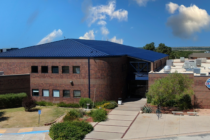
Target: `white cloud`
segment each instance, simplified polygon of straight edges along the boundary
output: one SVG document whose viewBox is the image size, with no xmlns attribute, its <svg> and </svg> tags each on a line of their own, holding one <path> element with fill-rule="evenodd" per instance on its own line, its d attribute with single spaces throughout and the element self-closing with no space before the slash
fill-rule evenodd
<svg viewBox="0 0 210 140">
<path fill-rule="evenodd" d="M 107 23 L 105 22 L 107 21 L 101 20 L 96 24 L 105 26 Z"/>
<path fill-rule="evenodd" d="M 167 21 L 167 25 L 172 28 L 173 34 L 178 37 L 183 38 L 189 38 L 193 37 L 193 34 L 197 32 L 199 32 L 203 29 L 208 29 L 210 26 L 210 16 L 205 9 L 201 9 L 195 5 L 191 5 L 190 7 L 185 7 L 184 5 L 180 5 L 178 9 L 179 12 L 178 15 L 173 15 L 169 17 Z"/>
<path fill-rule="evenodd" d="M 108 35 L 109 34 L 109 30 L 104 26 L 102 28 L 101 26 L 101 31 L 102 35 Z"/>
<path fill-rule="evenodd" d="M 38 44 L 42 44 L 47 43 L 53 41 L 53 39 L 62 35 L 63 33 L 59 28 L 57 31 L 55 30 L 42 39 Z"/>
<path fill-rule="evenodd" d="M 175 3 L 169 2 L 171 3 L 166 4 L 166 9 L 167 9 L 169 13 L 173 14 L 179 7 L 179 5 Z"/>
<path fill-rule="evenodd" d="M 136 1 L 139 6 L 146 6 L 147 2 L 152 1 L 156 1 L 154 0 L 133 0 Z"/>
<path fill-rule="evenodd" d="M 112 42 L 114 42 L 119 44 L 123 44 L 123 39 L 117 39 L 115 35 L 114 37 L 109 40 Z"/>
<path fill-rule="evenodd" d="M 108 16 L 112 19 L 116 18 L 117 19 L 120 21 L 126 20 L 124 21 L 126 21 L 128 17 L 128 11 L 126 10 L 121 9 L 117 10 L 115 10 L 116 6 L 116 2 L 117 1 L 113 0 L 109 2 L 108 5 L 101 5 L 93 7 L 93 6 L 88 5 L 88 9 L 87 7 L 84 7 L 85 10 L 83 11 L 86 11 L 86 18 L 84 19 L 88 19 L 89 25 L 90 26 L 98 20 L 105 20 L 107 17 Z"/>
<path fill-rule="evenodd" d="M 90 31 L 85 33 L 84 36 L 79 37 L 79 39 L 81 39 L 94 40 L 95 38 L 94 32 L 95 31 L 91 30 Z"/>
</svg>

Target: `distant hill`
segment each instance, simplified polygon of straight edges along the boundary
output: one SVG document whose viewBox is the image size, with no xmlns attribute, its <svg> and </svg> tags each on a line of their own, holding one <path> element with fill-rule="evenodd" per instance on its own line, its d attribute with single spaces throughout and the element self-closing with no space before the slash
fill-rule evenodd
<svg viewBox="0 0 210 140">
<path fill-rule="evenodd" d="M 201 47 L 203 46 L 199 47 L 171 47 L 173 51 L 210 51 L 210 46 Z"/>
</svg>

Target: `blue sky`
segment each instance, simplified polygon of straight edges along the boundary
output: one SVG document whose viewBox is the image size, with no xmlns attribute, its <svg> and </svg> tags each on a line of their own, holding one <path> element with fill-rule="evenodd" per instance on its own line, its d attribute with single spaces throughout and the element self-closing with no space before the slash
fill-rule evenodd
<svg viewBox="0 0 210 140">
<path fill-rule="evenodd" d="M 156 47 L 160 43 L 164 43 L 168 46 L 172 47 L 183 46 L 210 46 L 209 36 L 210 34 L 210 7 L 209 9 L 210 1 L 208 0 L 137 0 L 59 0 L 17 0 L 0 0 L 0 48 L 16 47 L 20 48 L 53 41 L 61 40 L 65 38 L 74 38 L 102 40 L 107 40 L 132 46 L 137 47 L 142 47 L 148 43 L 155 42 Z"/>
</svg>

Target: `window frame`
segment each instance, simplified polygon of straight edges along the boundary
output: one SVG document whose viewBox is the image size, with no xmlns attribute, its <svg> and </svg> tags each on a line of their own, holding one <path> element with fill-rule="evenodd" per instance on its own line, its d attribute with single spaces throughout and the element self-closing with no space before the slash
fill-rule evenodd
<svg viewBox="0 0 210 140">
<path fill-rule="evenodd" d="M 75 98 L 81 98 L 81 90 L 73 90 L 73 97 Z M 80 91 L 80 97 L 79 96 L 75 96 L 74 93 L 76 91 Z"/>
<path fill-rule="evenodd" d="M 80 66 L 74 66 L 72 67 L 73 69 L 73 74 L 80 74 L 81 73 L 80 68 Z M 75 67 L 79 67 L 79 73 L 75 73 L 74 70 Z"/>
<path fill-rule="evenodd" d="M 60 98 L 60 90 L 56 89 L 53 89 L 52 92 L 52 96 L 55 98 Z M 54 91 L 59 91 L 59 97 L 55 97 L 54 95 Z"/>
<path fill-rule="evenodd" d="M 62 74 L 69 74 L 70 73 L 69 69 L 70 71 L 69 66 L 62 66 Z M 68 73 L 64 73 L 63 71 L 63 67 L 68 67 Z"/>
<path fill-rule="evenodd" d="M 63 90 L 63 97 L 66 98 L 70 98 L 70 90 Z M 69 96 L 65 97 L 64 96 L 64 91 L 69 91 Z"/>
<path fill-rule="evenodd" d="M 42 96 L 45 97 L 49 97 L 50 96 L 50 92 L 49 89 L 42 89 Z M 43 93 L 44 90 L 48 90 L 49 94 L 48 96 L 44 96 L 44 91 Z"/>
<path fill-rule="evenodd" d="M 51 73 L 55 74 L 59 74 L 59 66 L 51 66 Z M 58 69 L 58 73 L 54 73 L 53 71 L 53 67 L 57 67 Z"/>
<path fill-rule="evenodd" d="M 39 97 L 39 89 L 32 89 L 32 96 L 37 97 Z M 38 90 L 38 96 L 34 96 L 33 92 L 34 94 L 33 90 L 34 92 L 34 90 Z"/>
<path fill-rule="evenodd" d="M 38 73 L 38 66 L 31 66 L 31 73 Z M 32 67 L 37 67 L 37 72 L 33 72 L 32 69 Z"/>
<path fill-rule="evenodd" d="M 41 73 L 45 73 L 43 74 L 49 73 L 49 69 L 48 66 L 41 66 Z M 47 67 L 47 72 L 43 72 L 42 69 L 43 71 L 43 67 Z"/>
</svg>

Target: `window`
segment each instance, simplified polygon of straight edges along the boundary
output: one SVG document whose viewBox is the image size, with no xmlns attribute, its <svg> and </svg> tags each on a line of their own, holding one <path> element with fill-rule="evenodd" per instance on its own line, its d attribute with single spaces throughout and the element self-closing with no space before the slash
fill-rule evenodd
<svg viewBox="0 0 210 140">
<path fill-rule="evenodd" d="M 44 73 L 48 73 L 48 66 L 41 66 L 41 72 Z"/>
<path fill-rule="evenodd" d="M 80 66 L 73 66 L 73 73 L 79 74 L 80 72 Z"/>
<path fill-rule="evenodd" d="M 31 66 L 31 73 L 38 73 L 38 66 Z"/>
<path fill-rule="evenodd" d="M 39 90 L 37 89 L 32 89 L 32 96 L 39 96 Z"/>
<path fill-rule="evenodd" d="M 58 90 L 53 90 L 53 97 L 60 97 L 60 91 Z"/>
<path fill-rule="evenodd" d="M 59 73 L 59 69 L 58 66 L 52 66 L 52 73 Z"/>
<path fill-rule="evenodd" d="M 49 90 L 43 90 L 43 97 L 49 97 Z"/>
<path fill-rule="evenodd" d="M 77 98 L 81 97 L 81 91 L 79 90 L 74 90 L 73 93 L 75 98 Z"/>
<path fill-rule="evenodd" d="M 62 66 L 62 73 L 69 73 L 69 66 Z"/>
<path fill-rule="evenodd" d="M 63 97 L 70 97 L 70 90 L 63 90 Z"/>
</svg>

